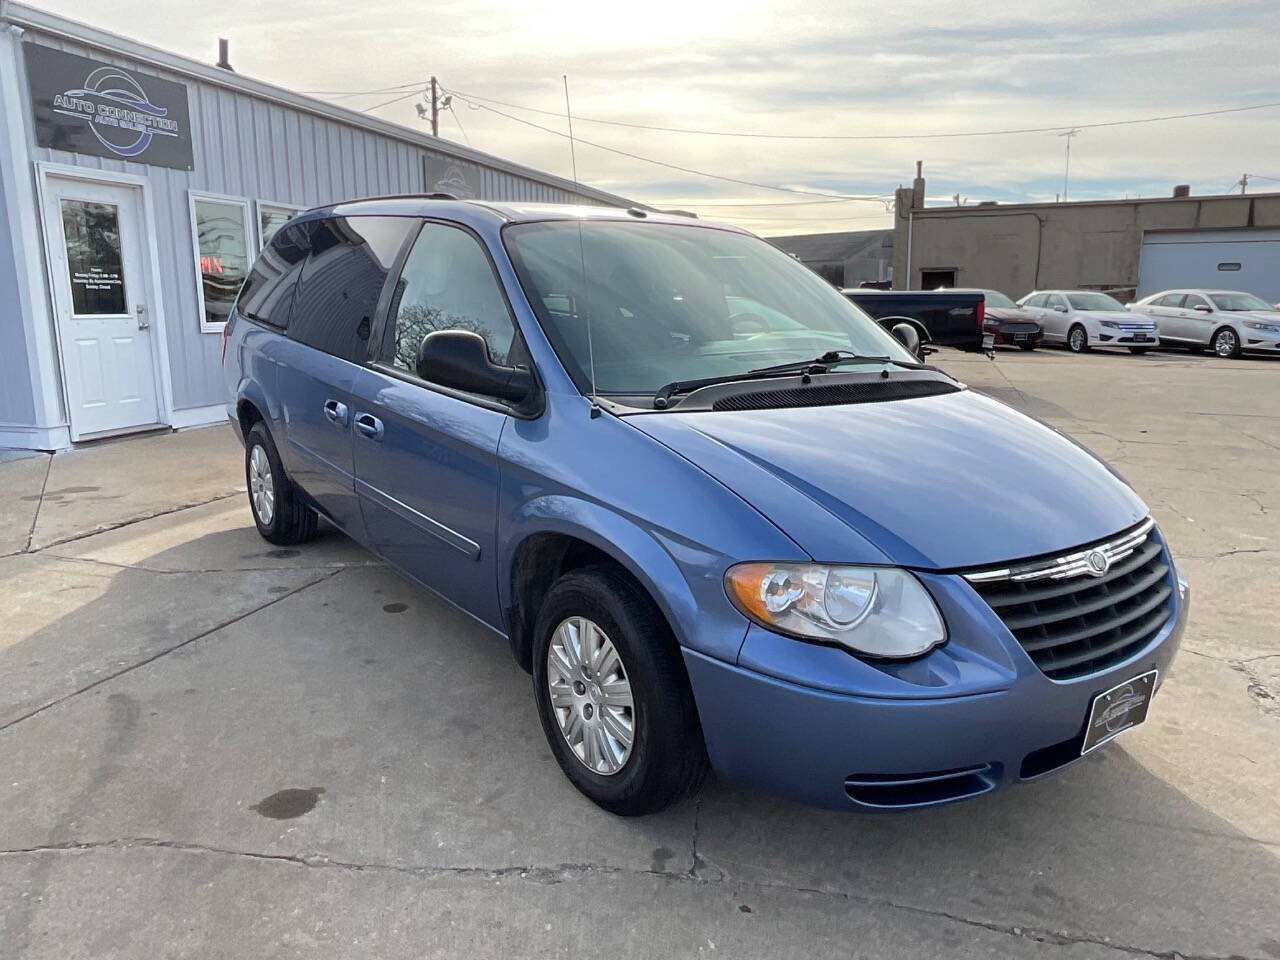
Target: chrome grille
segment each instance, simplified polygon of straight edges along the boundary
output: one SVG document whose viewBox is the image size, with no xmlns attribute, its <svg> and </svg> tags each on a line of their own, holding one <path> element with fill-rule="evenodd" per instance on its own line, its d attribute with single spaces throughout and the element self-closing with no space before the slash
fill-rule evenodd
<svg viewBox="0 0 1280 960">
<path fill-rule="evenodd" d="M 1149 519 L 1123 534 L 1059 557 L 966 573 L 965 578 L 1003 621 L 1036 665 L 1051 679 L 1070 679 L 1095 673 L 1127 659 L 1151 641 L 1172 615 L 1169 560 L 1160 541 L 1152 536 L 1155 522 Z"/>
</svg>

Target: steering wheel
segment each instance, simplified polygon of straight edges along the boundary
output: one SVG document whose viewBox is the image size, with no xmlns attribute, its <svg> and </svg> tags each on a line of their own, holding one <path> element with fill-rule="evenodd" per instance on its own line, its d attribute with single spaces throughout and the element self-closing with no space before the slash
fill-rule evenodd
<svg viewBox="0 0 1280 960">
<path fill-rule="evenodd" d="M 763 318 L 757 314 L 751 313 L 743 313 L 733 316 L 731 319 L 735 335 L 741 332 L 752 332 L 765 333 L 770 332 L 771 328 L 769 324 Z M 756 330 L 739 331 L 739 324 L 747 324 L 748 327 L 755 326 Z"/>
</svg>

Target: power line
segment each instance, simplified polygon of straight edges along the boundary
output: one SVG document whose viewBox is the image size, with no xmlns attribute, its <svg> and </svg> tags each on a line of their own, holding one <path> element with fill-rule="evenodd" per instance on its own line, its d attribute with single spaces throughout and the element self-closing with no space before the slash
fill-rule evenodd
<svg viewBox="0 0 1280 960">
<path fill-rule="evenodd" d="M 451 103 L 450 103 L 447 109 L 457 124 L 462 134 L 467 145 L 470 146 L 470 140 L 461 121 Z"/>
<path fill-rule="evenodd" d="M 360 112 L 365 112 L 367 113 L 385 106 L 419 95 L 422 91 L 419 89 L 414 89 L 405 94 L 389 99 L 369 107 L 361 108 Z"/>
<path fill-rule="evenodd" d="M 316 90 L 298 91 L 304 95 L 315 96 L 331 96 L 337 98 L 387 93 L 404 90 L 410 87 L 419 87 L 423 84 L 421 80 L 382 88 L 376 88 L 367 90 L 351 91 Z"/>
<path fill-rule="evenodd" d="M 839 200 L 857 200 L 883 203 L 888 205 L 889 201 L 886 197 L 870 196 L 854 196 L 801 189 L 761 183 L 707 172 L 614 148 L 578 137 L 574 137 L 575 142 L 633 159 L 690 174 L 757 188 L 796 194 L 831 198 Z M 472 105 L 505 118 L 567 139 L 567 134 L 479 103 Z M 469 103 L 471 98 L 454 90 L 449 90 L 455 97 Z"/>
<path fill-rule="evenodd" d="M 1060 124 L 1052 126 L 953 132 L 895 134 L 813 134 L 767 133 L 679 128 L 589 117 L 577 117 L 578 121 L 653 131 L 706 136 L 790 140 L 862 141 L 940 139 L 1000 136 L 1039 133 L 1054 133 L 1071 129 L 1091 129 L 1198 118 L 1280 107 L 1280 101 L 1274 102 L 1188 113 L 1089 123 Z M 561 113 L 486 97 L 482 97 L 451 90 L 455 95 L 470 101 L 493 103 L 512 108 L 549 116 L 562 117 Z"/>
</svg>

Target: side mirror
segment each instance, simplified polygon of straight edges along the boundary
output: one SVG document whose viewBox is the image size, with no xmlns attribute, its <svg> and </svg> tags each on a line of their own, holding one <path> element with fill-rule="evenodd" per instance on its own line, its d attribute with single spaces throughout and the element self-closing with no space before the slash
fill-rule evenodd
<svg viewBox="0 0 1280 960">
<path fill-rule="evenodd" d="M 499 365 L 490 360 L 486 343 L 482 337 L 474 332 L 461 330 L 441 330 L 427 334 L 420 344 L 417 359 L 417 374 L 423 379 L 446 387 L 495 398 L 515 404 L 525 399 L 534 387 L 533 375 L 525 368 Z"/>
<path fill-rule="evenodd" d="M 1054 305 L 1052 309 L 1056 312 L 1063 313 L 1067 313 L 1067 309 L 1065 306 L 1058 304 L 1060 305 Z"/>
<path fill-rule="evenodd" d="M 921 340 L 915 327 L 908 323 L 898 323 L 891 328 L 890 333 L 896 339 L 914 356 L 921 357 Z"/>
<path fill-rule="evenodd" d="M 1197 312 L 1206 313 L 1212 312 L 1210 307 L 1205 304 L 1197 304 L 1192 309 Z"/>
</svg>

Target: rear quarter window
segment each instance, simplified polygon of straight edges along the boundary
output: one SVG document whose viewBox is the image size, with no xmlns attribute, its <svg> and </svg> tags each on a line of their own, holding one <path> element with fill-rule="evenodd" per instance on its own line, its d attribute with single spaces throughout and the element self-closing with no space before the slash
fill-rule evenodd
<svg viewBox="0 0 1280 960">
<path fill-rule="evenodd" d="M 236 310 L 248 319 L 282 329 L 288 328 L 296 282 L 308 252 L 306 223 L 281 228 L 258 257 L 242 287 L 236 302 Z"/>
</svg>

